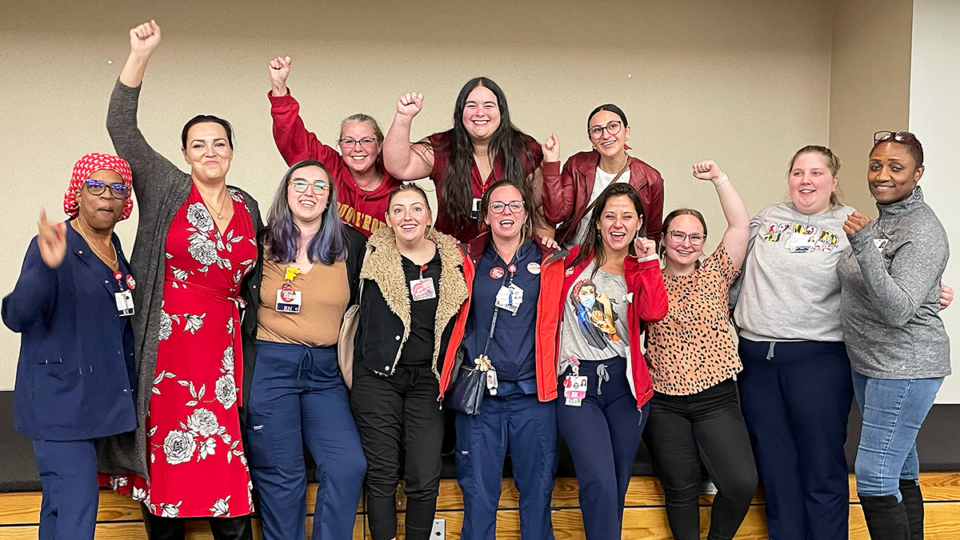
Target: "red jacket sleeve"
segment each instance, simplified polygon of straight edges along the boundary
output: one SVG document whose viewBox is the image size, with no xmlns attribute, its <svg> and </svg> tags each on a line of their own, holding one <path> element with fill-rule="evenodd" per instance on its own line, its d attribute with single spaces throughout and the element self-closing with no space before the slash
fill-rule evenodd
<svg viewBox="0 0 960 540">
<path fill-rule="evenodd" d="M 340 166 L 342 161 L 339 153 L 332 147 L 322 144 L 314 133 L 307 131 L 299 113 L 299 104 L 288 91 L 287 95 L 279 97 L 274 96 L 268 92 L 268 96 L 271 102 L 271 113 L 273 121 L 273 133 L 276 144 L 281 154 L 288 166 L 309 158 L 318 159 L 327 169 L 332 170 Z"/>
<path fill-rule="evenodd" d="M 661 233 L 663 212 L 664 190 L 664 183 L 662 178 L 659 173 L 653 170 L 649 177 L 647 187 L 650 191 L 650 206 L 644 209 L 647 216 L 647 237 L 655 241 L 659 244 L 661 240 L 662 232 Z"/>
<path fill-rule="evenodd" d="M 624 271 L 629 293 L 633 294 L 633 304 L 641 320 L 648 323 L 659 321 L 666 317 L 668 311 L 669 303 L 658 260 L 653 260 L 640 262 L 636 257 L 628 256 L 624 262 Z"/>
<path fill-rule="evenodd" d="M 543 176 L 543 208 L 546 219 L 553 224 L 558 224 L 567 220 L 573 215 L 574 205 L 574 177 L 572 173 L 573 165 L 572 160 L 568 159 L 561 174 L 559 162 L 543 162 L 542 172 Z"/>
</svg>

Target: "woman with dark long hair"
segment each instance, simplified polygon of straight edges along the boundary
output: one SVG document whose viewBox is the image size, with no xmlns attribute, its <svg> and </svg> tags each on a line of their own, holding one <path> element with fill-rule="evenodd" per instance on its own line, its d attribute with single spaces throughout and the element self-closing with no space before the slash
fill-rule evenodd
<svg viewBox="0 0 960 540">
<path fill-rule="evenodd" d="M 252 479 L 257 490 L 264 539 L 306 539 L 304 500 L 307 484 L 303 450 L 305 444 L 316 464 L 317 493 L 312 536 L 316 538 L 351 539 L 366 465 L 350 406 L 345 381 L 339 370 L 336 346 L 345 309 L 357 302 L 359 275 L 366 237 L 340 221 L 336 212 L 338 190 L 328 171 L 318 160 L 305 160 L 293 165 L 283 177 L 277 190 L 261 242 L 261 261 L 253 275 L 260 295 L 247 300 L 251 306 L 241 326 L 244 348 L 244 394 L 249 396 L 245 410 L 244 434 L 249 448 L 248 458 Z"/>
<path fill-rule="evenodd" d="M 604 189 L 613 183 L 623 183 L 635 187 L 643 206 L 644 218 L 641 232 L 656 242 L 661 240 L 660 230 L 664 192 L 663 180 L 658 171 L 643 161 L 627 154 L 631 128 L 624 112 L 615 104 L 604 104 L 595 108 L 588 117 L 586 130 L 593 150 L 575 154 L 566 161 L 561 172 L 559 158 L 559 142 L 554 134 L 542 146 L 544 154 L 543 171 L 543 212 L 550 223 L 560 224 L 555 239 L 566 248 L 580 244 L 588 234 L 592 210 Z"/>
<path fill-rule="evenodd" d="M 667 314 L 667 299 L 653 241 L 640 236 L 643 219 L 643 205 L 634 188 L 627 184 L 613 184 L 602 192 L 591 215 L 588 233 L 581 244 L 570 251 L 563 285 L 561 338 L 558 392 L 563 396 L 555 401 L 559 430 L 570 450 L 579 485 L 579 497 L 586 536 L 589 540 L 620 538 L 625 497 L 653 393 L 650 376 L 640 347 L 642 324 L 658 321 Z M 579 315 L 584 307 L 591 311 L 586 321 L 604 337 L 597 341 L 595 331 L 586 331 Z M 604 306 L 599 311 L 592 308 L 598 303 Z M 591 293 L 582 294 L 589 286 Z"/>
<path fill-rule="evenodd" d="M 483 195 L 495 181 L 502 179 L 520 180 L 533 190 L 532 208 L 537 212 L 531 216 L 536 219 L 535 227 L 541 234 L 553 238 L 552 230 L 542 228 L 539 218 L 541 180 L 540 167 L 543 156 L 541 146 L 535 139 L 516 128 L 511 122 L 506 97 L 498 85 L 487 77 L 477 77 L 467 82 L 460 91 L 455 104 L 452 128 L 411 144 L 410 135 L 413 118 L 422 110 L 423 94 L 407 92 L 398 101 L 396 115 L 384 141 L 383 154 L 386 170 L 397 179 L 412 180 L 429 176 L 436 185 L 440 208 L 436 225 L 438 230 L 467 242 L 480 234 L 479 204 Z"/>
</svg>

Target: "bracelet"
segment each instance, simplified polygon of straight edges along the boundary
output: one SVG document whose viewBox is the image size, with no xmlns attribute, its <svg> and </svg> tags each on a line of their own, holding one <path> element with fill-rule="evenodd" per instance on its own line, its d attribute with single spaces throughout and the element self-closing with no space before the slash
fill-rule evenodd
<svg viewBox="0 0 960 540">
<path fill-rule="evenodd" d="M 715 187 L 718 187 L 728 182 L 728 178 L 726 174 L 726 172 L 719 177 L 714 179 L 711 179 L 711 181 Z"/>
</svg>

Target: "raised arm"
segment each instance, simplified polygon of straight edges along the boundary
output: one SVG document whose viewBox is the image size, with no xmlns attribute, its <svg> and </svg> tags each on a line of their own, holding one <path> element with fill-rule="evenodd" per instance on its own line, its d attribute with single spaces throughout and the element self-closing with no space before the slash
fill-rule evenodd
<svg viewBox="0 0 960 540">
<path fill-rule="evenodd" d="M 2 318 L 5 325 L 14 332 L 21 332 L 30 327 L 38 324 L 47 326 L 55 308 L 55 301 L 59 287 L 59 269 L 66 253 L 66 227 L 64 223 L 52 223 L 47 221 L 45 211 L 41 210 L 41 215 L 38 224 L 39 234 L 30 244 L 23 263 L 21 272 L 14 290 L 2 300 Z"/>
<path fill-rule="evenodd" d="M 341 156 L 335 149 L 322 143 L 314 133 L 307 130 L 299 114 L 299 103 L 292 97 L 286 84 L 292 61 L 288 55 L 287 57 L 278 57 L 270 61 L 269 66 L 271 89 L 270 96 L 273 125 L 273 133 L 276 145 L 288 166 L 303 160 L 311 158 L 319 160 L 331 171 L 341 165 Z"/>
<path fill-rule="evenodd" d="M 137 196 L 137 202 L 140 207 L 150 206 L 168 190 L 169 186 L 151 185 L 152 180 L 180 171 L 171 162 L 152 149 L 143 136 L 138 127 L 137 118 L 140 87 L 149 58 L 160 43 L 160 28 L 153 20 L 130 30 L 130 53 L 111 96 L 107 118 L 107 128 L 118 156 L 126 160 L 131 166 L 133 174 L 133 186 Z"/>
<path fill-rule="evenodd" d="M 643 237 L 634 239 L 634 250 L 637 256 L 628 256 L 624 261 L 624 272 L 628 293 L 633 294 L 633 301 L 640 319 L 648 323 L 662 320 L 668 313 L 669 301 L 666 293 L 656 249 L 656 244 L 653 240 Z"/>
<path fill-rule="evenodd" d="M 542 203 L 543 213 L 547 221 L 555 225 L 564 222 L 572 216 L 574 206 L 573 195 L 573 176 L 570 170 L 570 164 L 561 171 L 559 144 L 557 136 L 553 133 L 541 146 L 544 156 L 542 164 Z"/>
<path fill-rule="evenodd" d="M 722 238 L 723 244 L 736 270 L 739 270 L 742 266 L 750 236 L 750 217 L 740 196 L 726 175 L 713 160 L 704 160 L 693 165 L 693 176 L 698 179 L 711 181 L 714 185 L 727 223 L 727 227 Z"/>
<path fill-rule="evenodd" d="M 430 175 L 434 166 L 433 153 L 429 151 L 421 144 L 410 144 L 410 137 L 413 118 L 422 110 L 423 95 L 418 93 L 407 93 L 399 98 L 395 118 L 385 138 L 382 153 L 386 170 L 393 177 L 404 181 L 420 179 Z"/>
</svg>

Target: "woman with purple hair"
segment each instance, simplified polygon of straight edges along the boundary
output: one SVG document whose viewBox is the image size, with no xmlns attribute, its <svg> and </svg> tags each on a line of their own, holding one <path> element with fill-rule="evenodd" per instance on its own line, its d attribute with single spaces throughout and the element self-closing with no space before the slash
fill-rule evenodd
<svg viewBox="0 0 960 540">
<path fill-rule="evenodd" d="M 259 241 L 260 253 L 253 289 L 260 294 L 246 300 L 252 306 L 242 324 L 244 351 L 244 393 L 248 397 L 244 426 L 251 476 L 258 491 L 263 535 L 265 539 L 306 539 L 305 496 L 307 480 L 302 448 L 306 446 L 317 465 L 316 478 L 319 484 L 313 523 L 313 538 L 351 539 L 366 466 L 356 426 L 351 415 L 346 383 L 339 370 L 336 346 L 345 309 L 357 302 L 359 277 L 366 237 L 338 220 L 336 185 L 321 162 L 310 159 L 295 163 L 284 176 L 270 209 L 269 221 Z"/>
</svg>

